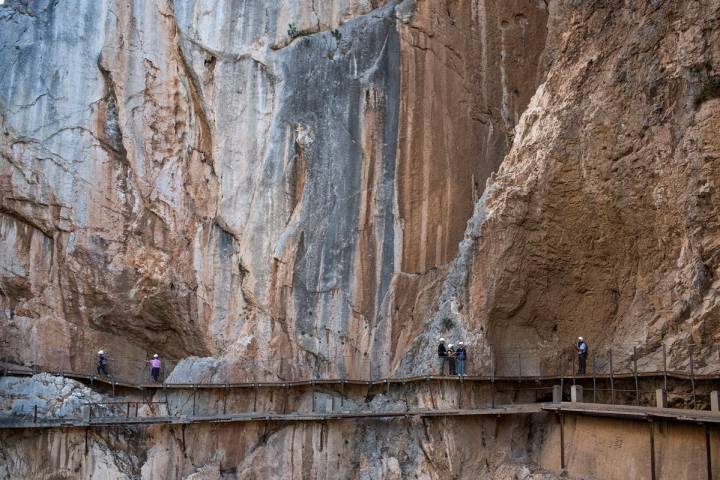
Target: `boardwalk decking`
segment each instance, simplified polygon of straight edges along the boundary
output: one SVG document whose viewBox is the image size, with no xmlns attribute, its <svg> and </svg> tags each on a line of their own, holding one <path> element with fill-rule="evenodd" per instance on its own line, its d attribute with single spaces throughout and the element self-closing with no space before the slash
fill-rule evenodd
<svg viewBox="0 0 720 480">
<path fill-rule="evenodd" d="M 597 417 L 607 417 L 620 419 L 650 421 L 655 420 L 669 420 L 675 422 L 706 424 L 720 424 L 720 413 L 708 411 L 671 408 L 659 408 L 639 406 L 563 402 L 558 404 L 546 403 L 542 405 L 542 410 L 552 412 L 566 414 L 576 414 Z"/>
<path fill-rule="evenodd" d="M 542 403 L 499 406 L 494 408 L 472 409 L 440 409 L 436 410 L 424 409 L 404 411 L 342 411 L 323 413 L 301 413 L 287 414 L 250 412 L 237 414 L 219 415 L 131 417 L 103 417 L 88 419 L 73 418 L 48 420 L 39 418 L 37 422 L 19 417 L 10 417 L 0 418 L 0 429 L 18 429 L 37 428 L 41 429 L 56 428 L 74 428 L 120 426 L 177 425 L 212 423 L 269 422 L 310 422 L 336 420 L 405 418 L 414 417 L 441 417 L 500 416 L 538 413 L 542 411 Z"/>
<path fill-rule="evenodd" d="M 51 371 L 46 373 L 81 381 L 125 388 L 131 388 L 148 390 L 167 389 L 207 389 L 278 388 L 285 388 L 301 386 L 342 385 L 362 385 L 369 386 L 378 385 L 415 383 L 431 381 L 445 381 L 491 383 L 504 382 L 531 383 L 568 382 L 575 381 L 579 382 L 597 380 L 603 381 L 612 379 L 617 380 L 627 380 L 634 379 L 636 375 L 631 372 L 615 373 L 611 375 L 607 373 L 598 374 L 567 376 L 554 375 L 544 376 L 464 376 L 417 375 L 411 376 L 384 378 L 369 380 L 347 378 L 259 381 L 254 381 L 227 383 L 143 383 L 136 384 L 122 381 L 116 381 L 109 377 L 91 375 L 73 372 L 59 372 Z M 720 381 L 720 374 L 696 374 L 674 371 L 665 373 L 661 371 L 637 372 L 637 379 L 663 379 L 704 381 L 713 380 Z M 0 372 L 8 376 L 30 376 L 34 374 L 31 370 L 23 369 L 5 369 Z"/>
<path fill-rule="evenodd" d="M 13 429 L 88 428 L 96 428 L 117 426 L 181 425 L 257 422 L 305 422 L 424 417 L 459 417 L 525 415 L 543 412 L 578 415 L 640 421 L 664 420 L 673 422 L 720 425 L 720 413 L 714 412 L 682 409 L 583 403 L 539 403 L 508 405 L 491 408 L 467 409 L 418 409 L 406 411 L 340 411 L 324 413 L 298 413 L 288 414 L 247 412 L 238 414 L 216 415 L 132 417 L 100 417 L 89 420 L 78 418 L 54 419 L 39 419 L 35 423 L 31 418 L 15 417 L 0 418 L 0 430 Z"/>
</svg>

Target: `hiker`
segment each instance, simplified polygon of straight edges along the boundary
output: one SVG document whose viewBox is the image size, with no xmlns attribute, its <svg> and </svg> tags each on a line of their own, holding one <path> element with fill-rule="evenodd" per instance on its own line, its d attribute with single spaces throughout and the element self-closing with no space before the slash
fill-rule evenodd
<svg viewBox="0 0 720 480">
<path fill-rule="evenodd" d="M 154 354 L 152 359 L 146 362 L 151 365 L 151 376 L 154 382 L 158 383 L 159 381 L 161 362 L 158 354 Z"/>
<path fill-rule="evenodd" d="M 586 360 L 588 351 L 588 347 L 584 340 L 583 336 L 579 336 L 576 348 L 578 355 L 578 359 L 579 363 L 578 368 L 578 374 L 586 374 Z"/>
<path fill-rule="evenodd" d="M 454 348 L 454 344 L 449 344 L 448 347 L 447 354 L 449 365 L 449 374 L 452 375 L 456 375 L 456 352 Z"/>
<path fill-rule="evenodd" d="M 466 350 L 464 344 L 464 342 L 460 341 L 456 350 L 457 373 L 460 377 L 465 376 L 465 364 L 467 356 Z"/>
<path fill-rule="evenodd" d="M 99 350 L 98 353 L 98 360 L 97 371 L 98 375 L 101 374 L 105 374 L 103 375 L 109 376 L 109 374 L 107 370 L 107 359 L 103 350 Z"/>
<path fill-rule="evenodd" d="M 445 339 L 440 337 L 440 342 L 438 346 L 438 354 L 440 370 L 440 375 L 444 375 L 445 365 L 448 361 L 447 348 L 445 345 Z"/>
</svg>

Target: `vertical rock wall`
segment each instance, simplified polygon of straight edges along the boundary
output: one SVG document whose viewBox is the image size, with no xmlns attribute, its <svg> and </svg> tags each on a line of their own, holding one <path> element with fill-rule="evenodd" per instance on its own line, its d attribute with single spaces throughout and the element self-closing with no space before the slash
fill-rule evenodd
<svg viewBox="0 0 720 480">
<path fill-rule="evenodd" d="M 718 141 L 714 133 L 720 124 L 720 52 L 718 36 L 720 5 L 711 2 L 615 3 L 605 6 L 553 4 L 552 13 L 551 36 L 561 39 L 546 80 L 534 95 L 515 132 L 514 144 L 478 207 L 471 231 L 472 247 L 462 270 L 467 286 L 459 295 L 469 308 L 457 323 L 466 331 L 487 333 L 486 344 L 501 353 L 516 348 L 525 355 L 551 359 L 583 334 L 601 359 L 609 347 L 626 360 L 637 346 L 641 368 L 662 369 L 662 344 L 666 344 L 671 366 L 688 369 L 689 349 L 694 348 L 695 368 L 717 371 L 718 302 L 717 221 Z"/>
<path fill-rule="evenodd" d="M 508 147 L 512 129 L 543 74 L 547 13 L 544 2 L 278 1 L 265 4 L 241 0 L 133 2 L 9 1 L 0 8 L 0 63 L 8 66 L 0 77 L 1 174 L 3 269 L 0 275 L 4 358 L 12 361 L 81 364 L 100 346 L 112 355 L 139 358 L 154 350 L 167 357 L 214 356 L 219 377 L 254 363 L 282 376 L 304 369 L 383 371 L 394 367 L 427 320 L 449 261 L 454 257 L 473 204 Z"/>
</svg>

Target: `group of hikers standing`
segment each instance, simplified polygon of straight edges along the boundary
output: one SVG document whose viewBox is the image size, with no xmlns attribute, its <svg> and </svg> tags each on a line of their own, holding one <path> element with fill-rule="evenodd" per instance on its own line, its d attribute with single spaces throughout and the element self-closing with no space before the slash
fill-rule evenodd
<svg viewBox="0 0 720 480">
<path fill-rule="evenodd" d="M 438 348 L 438 354 L 440 375 L 445 375 L 445 365 L 448 364 L 448 374 L 451 375 L 465 376 L 465 365 L 467 357 L 467 352 L 462 341 L 458 342 L 457 349 L 453 343 L 446 345 L 445 338 L 440 338 Z M 586 361 L 588 353 L 588 346 L 583 337 L 580 336 L 575 346 L 578 357 L 578 374 L 582 375 L 586 374 Z"/>
<path fill-rule="evenodd" d="M 460 341 L 458 342 L 457 349 L 453 343 L 446 345 L 444 338 L 440 338 L 440 342 L 438 346 L 438 354 L 440 370 L 440 375 L 445 375 L 445 365 L 448 364 L 448 374 L 451 375 L 465 376 L 465 365 L 467 357 L 467 352 L 464 345 L 464 342 Z"/>
<path fill-rule="evenodd" d="M 161 361 L 158 354 L 154 354 L 152 358 L 145 362 L 150 365 L 150 375 L 154 382 L 160 382 Z M 98 353 L 97 374 L 100 375 L 111 376 L 108 371 L 108 360 L 104 350 L 99 350 Z"/>
</svg>

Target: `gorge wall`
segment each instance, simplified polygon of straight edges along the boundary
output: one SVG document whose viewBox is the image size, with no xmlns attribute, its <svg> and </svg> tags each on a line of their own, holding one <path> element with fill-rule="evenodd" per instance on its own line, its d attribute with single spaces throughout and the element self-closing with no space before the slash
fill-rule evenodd
<svg viewBox="0 0 720 480">
<path fill-rule="evenodd" d="M 543 2 L 323 2 L 322 8 L 303 1 L 253 2 L 230 0 L 207 5 L 202 2 L 8 2 L 2 7 L 1 62 L 7 66 L 0 81 L 2 126 L 2 220 L 3 224 L 2 321 L 5 357 L 27 364 L 52 352 L 67 352 L 70 365 L 99 348 L 123 344 L 123 355 L 139 357 L 156 350 L 166 357 L 211 356 L 220 359 L 219 375 L 252 362 L 273 370 L 280 354 L 298 369 L 325 363 L 347 371 L 358 358 L 382 372 L 394 367 L 426 323 L 436 293 L 490 172 L 496 169 L 508 149 L 513 129 L 543 75 L 548 11 Z"/>
<path fill-rule="evenodd" d="M 657 367 L 662 343 L 676 364 L 686 362 L 692 344 L 700 370 L 716 370 L 718 327 L 718 173 L 720 112 L 720 6 L 716 0 L 685 1 L 373 0 L 176 1 L 7 0 L 0 7 L 0 356 L 4 362 L 26 365 L 65 357 L 70 368 L 86 361 L 101 346 L 112 356 L 142 359 L 150 351 L 181 362 L 172 375 L 218 382 L 262 373 L 281 377 L 323 370 L 329 374 L 415 372 L 428 371 L 438 335 L 465 339 L 478 365 L 505 351 L 538 352 L 538 364 L 585 335 L 594 350 L 640 348 L 642 365 Z M 390 454 L 346 460 L 389 477 L 427 470 L 429 478 L 484 470 L 468 456 L 432 469 L 421 467 L 423 451 L 418 426 L 370 424 L 332 433 L 376 450 L 396 441 L 408 445 L 406 457 Z M 500 441 L 484 445 L 493 470 L 534 462 L 527 445 L 511 451 Z M 248 432 L 253 461 L 266 465 L 296 434 L 285 429 L 268 441 Z M 541 419 L 528 424 L 489 428 L 503 438 L 543 427 Z M 178 477 L 189 475 L 190 467 L 169 453 L 162 461 Z M 141 453 L 138 461 L 112 460 L 130 470 L 159 468 Z M 300 456 L 316 474 L 324 457 L 305 449 Z M 465 439 L 486 426 L 452 425 L 453 434 Z M 171 445 L 167 432 L 158 432 L 157 445 Z M 202 432 L 221 444 L 224 433 Z M 301 431 L 310 443 L 323 434 Z M 301 459 L 285 459 L 293 472 Z"/>
</svg>

